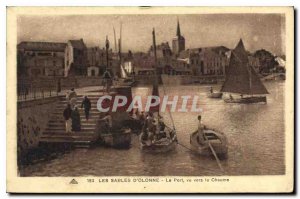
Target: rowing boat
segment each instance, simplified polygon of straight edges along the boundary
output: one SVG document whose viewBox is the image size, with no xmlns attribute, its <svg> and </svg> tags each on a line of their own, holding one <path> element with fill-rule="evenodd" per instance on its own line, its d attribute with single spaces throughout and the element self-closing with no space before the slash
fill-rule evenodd
<svg viewBox="0 0 300 199">
<path fill-rule="evenodd" d="M 206 142 L 209 142 L 212 147 L 217 155 L 221 158 L 226 158 L 228 153 L 227 140 L 226 136 L 222 133 L 212 129 L 204 129 L 204 135 Z M 201 140 L 199 138 L 198 131 L 194 131 L 190 136 L 190 143 L 194 151 L 203 156 L 212 156 L 213 154 L 208 144 L 201 144 L 199 140 Z"/>
<path fill-rule="evenodd" d="M 222 98 L 223 93 L 221 92 L 215 92 L 211 93 L 212 92 L 208 93 L 208 97 L 211 98 Z"/>
</svg>

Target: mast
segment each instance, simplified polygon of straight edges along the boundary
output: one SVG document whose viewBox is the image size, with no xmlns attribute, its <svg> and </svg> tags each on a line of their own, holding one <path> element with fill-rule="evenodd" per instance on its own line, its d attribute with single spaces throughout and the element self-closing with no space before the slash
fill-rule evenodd
<svg viewBox="0 0 300 199">
<path fill-rule="evenodd" d="M 116 35 L 114 25 L 113 27 L 114 37 L 115 51 L 116 52 L 117 52 L 117 48 Z"/>
<path fill-rule="evenodd" d="M 155 64 L 154 69 L 155 67 L 154 74 L 155 76 L 154 81 L 152 93 L 152 96 L 159 96 L 158 86 L 158 82 L 157 67 L 157 61 L 156 46 L 155 30 L 154 27 L 152 33 L 153 38 L 153 42 L 154 58 Z M 159 104 L 158 107 L 155 107 L 155 112 L 156 110 L 159 114 Z M 159 117 L 158 118 L 159 120 Z"/>
<path fill-rule="evenodd" d="M 106 36 L 106 60 L 107 58 L 106 62 L 107 60 L 106 70 L 107 72 L 109 61 L 109 57 L 108 53 L 109 47 L 109 43 L 108 36 Z"/>
<path fill-rule="evenodd" d="M 122 63 L 122 22 L 120 25 L 120 31 L 119 46 L 119 52 L 120 66 Z"/>
</svg>

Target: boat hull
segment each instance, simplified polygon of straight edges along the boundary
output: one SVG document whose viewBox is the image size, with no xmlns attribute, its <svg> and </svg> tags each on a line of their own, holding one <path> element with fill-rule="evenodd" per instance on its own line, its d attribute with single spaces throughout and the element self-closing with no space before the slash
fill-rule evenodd
<svg viewBox="0 0 300 199">
<path fill-rule="evenodd" d="M 101 142 L 106 146 L 116 148 L 122 149 L 126 149 L 130 148 L 131 144 L 131 140 L 132 134 L 131 130 L 128 129 L 123 132 L 117 133 L 101 134 L 100 137 Z"/>
<path fill-rule="evenodd" d="M 229 99 L 225 99 L 223 100 L 227 103 L 242 103 L 246 104 L 255 103 L 259 103 L 264 102 L 262 103 L 267 103 L 267 99 L 266 96 L 261 96 L 257 97 L 245 97 L 237 99 L 233 99 L 227 98 Z"/>
<path fill-rule="evenodd" d="M 204 133 L 207 138 L 209 141 L 209 142 L 215 151 L 219 158 L 227 158 L 228 150 L 227 144 L 227 140 L 224 134 L 218 132 L 214 130 L 208 129 L 204 129 Z M 197 136 L 198 138 L 198 131 L 194 131 L 190 136 L 190 143 L 192 147 L 193 151 L 194 151 L 203 156 L 212 156 L 213 154 L 209 146 L 210 145 L 201 145 L 198 141 Z"/>
<path fill-rule="evenodd" d="M 223 93 L 219 92 L 215 92 L 213 93 L 208 93 L 208 97 L 211 98 L 222 98 Z"/>
<path fill-rule="evenodd" d="M 177 137 L 174 133 L 174 136 L 172 138 L 171 137 L 167 143 L 154 143 L 150 144 L 149 142 L 147 145 L 147 141 L 142 141 L 142 133 L 140 136 L 140 147 L 143 152 L 154 153 L 165 153 L 171 151 L 175 149 L 177 144 Z"/>
</svg>

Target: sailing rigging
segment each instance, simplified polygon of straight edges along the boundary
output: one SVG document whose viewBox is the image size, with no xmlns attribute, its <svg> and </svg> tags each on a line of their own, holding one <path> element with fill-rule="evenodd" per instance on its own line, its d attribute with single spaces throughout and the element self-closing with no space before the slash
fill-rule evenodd
<svg viewBox="0 0 300 199">
<path fill-rule="evenodd" d="M 173 127 L 173 129 L 165 125 L 162 118 L 159 113 L 159 103 L 157 106 L 151 107 L 151 109 L 146 120 L 140 136 L 140 144 L 143 151 L 159 153 L 174 150 L 177 144 L 177 137 L 172 117 L 171 116 Z M 156 50 L 156 46 L 155 31 L 154 27 L 152 32 L 153 40 L 153 44 L 155 64 L 155 77 L 152 92 L 152 96 L 159 97 L 158 80 L 157 63 Z"/>
<path fill-rule="evenodd" d="M 235 49 L 234 48 L 231 52 L 230 60 L 228 68 L 226 72 L 226 78 L 224 83 L 221 89 L 221 92 L 224 92 L 240 94 L 242 96 L 241 99 L 235 99 L 231 98 L 229 99 L 225 99 L 225 102 L 236 103 L 247 103 L 266 102 L 266 96 L 252 96 L 255 95 L 264 95 L 269 93 L 254 70 L 249 64 L 248 55 L 245 49 L 242 39 L 241 38 Z M 243 97 L 243 95 L 249 95 L 252 97 Z"/>
</svg>

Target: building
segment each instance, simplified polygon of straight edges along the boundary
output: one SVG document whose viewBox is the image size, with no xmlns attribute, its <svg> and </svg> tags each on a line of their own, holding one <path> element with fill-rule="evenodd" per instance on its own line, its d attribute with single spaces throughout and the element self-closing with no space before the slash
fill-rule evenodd
<svg viewBox="0 0 300 199">
<path fill-rule="evenodd" d="M 182 59 L 186 59 L 190 60 L 188 62 L 193 75 L 216 75 L 221 76 L 225 75 L 226 66 L 229 64 L 229 61 L 227 53 L 231 50 L 223 46 L 216 46 L 214 47 L 206 47 L 190 49 L 183 51 L 179 54 L 179 58 Z"/>
<path fill-rule="evenodd" d="M 22 42 L 17 45 L 17 60 L 18 76 L 40 77 L 41 76 L 64 76 L 64 51 L 67 43 L 43 42 Z"/>
<path fill-rule="evenodd" d="M 185 50 L 185 39 L 181 34 L 179 20 L 177 22 L 177 30 L 176 37 L 173 38 L 172 42 L 172 46 L 173 54 L 176 56 L 178 56 L 180 52 Z"/>
<path fill-rule="evenodd" d="M 106 49 L 104 48 L 94 47 L 92 47 L 87 49 L 87 58 L 88 72 L 88 76 L 96 76 L 101 75 L 105 72 L 107 64 L 107 60 Z M 114 56 L 115 57 L 112 51 L 112 49 L 109 49 L 108 52 L 108 68 L 112 68 L 114 60 Z"/>
<path fill-rule="evenodd" d="M 82 76 L 87 75 L 88 60 L 87 59 L 87 48 L 82 39 L 79 40 L 69 40 L 67 43 L 65 50 L 65 68 L 64 75 L 67 76 L 71 75 Z"/>
</svg>

